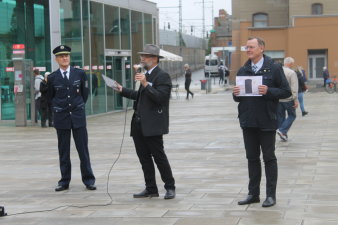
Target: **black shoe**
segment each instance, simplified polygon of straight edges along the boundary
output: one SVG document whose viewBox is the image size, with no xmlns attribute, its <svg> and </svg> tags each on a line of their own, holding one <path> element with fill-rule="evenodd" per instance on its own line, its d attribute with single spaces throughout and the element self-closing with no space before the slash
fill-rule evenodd
<svg viewBox="0 0 338 225">
<path fill-rule="evenodd" d="M 95 185 L 93 184 L 89 185 L 86 185 L 86 189 L 91 190 L 96 190 L 97 189 Z"/>
<path fill-rule="evenodd" d="M 308 112 L 304 111 L 303 113 L 302 111 L 302 116 L 304 116 L 308 114 Z"/>
<path fill-rule="evenodd" d="M 192 93 L 192 98 L 194 98 L 194 93 Z"/>
<path fill-rule="evenodd" d="M 151 192 L 146 189 L 145 190 L 137 194 L 133 194 L 133 197 L 136 198 L 140 198 L 155 197 L 159 197 L 159 196 L 158 192 Z"/>
<path fill-rule="evenodd" d="M 169 199 L 174 199 L 176 195 L 175 190 L 173 189 L 168 189 L 164 197 L 164 199 L 168 200 Z"/>
<path fill-rule="evenodd" d="M 68 185 L 62 186 L 63 185 L 58 185 L 55 189 L 56 192 L 67 190 L 69 189 L 69 186 Z"/>
<path fill-rule="evenodd" d="M 252 195 L 248 195 L 246 199 L 243 200 L 238 202 L 238 205 L 244 205 L 253 203 L 257 203 L 261 201 L 260 200 L 259 196 Z"/>
<path fill-rule="evenodd" d="M 262 207 L 270 207 L 275 205 L 276 204 L 276 200 L 272 197 L 267 197 L 265 201 L 263 202 Z"/>
</svg>

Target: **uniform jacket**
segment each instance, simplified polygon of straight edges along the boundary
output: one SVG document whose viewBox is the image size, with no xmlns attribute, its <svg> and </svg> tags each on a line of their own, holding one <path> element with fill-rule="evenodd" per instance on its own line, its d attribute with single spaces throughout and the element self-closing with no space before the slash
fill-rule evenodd
<svg viewBox="0 0 338 225">
<path fill-rule="evenodd" d="M 131 89 L 125 88 L 122 89 L 121 95 L 128 98 L 135 100 L 134 105 L 134 117 L 136 113 L 141 120 L 141 126 L 142 132 L 144 136 L 156 136 L 165 134 L 169 133 L 169 103 L 172 83 L 169 74 L 162 70 L 157 66 L 146 78 L 148 82 L 152 83 L 152 85 L 148 85 L 144 88 L 142 84 L 137 92 Z"/>
<path fill-rule="evenodd" d="M 266 95 L 261 96 L 243 97 L 233 96 L 234 100 L 239 103 L 238 108 L 238 115 L 241 128 L 259 128 L 263 130 L 275 130 L 278 128 L 277 119 L 277 108 L 279 99 L 286 98 L 291 96 L 291 91 L 281 66 L 274 63 L 270 57 L 264 55 L 264 61 L 263 65 L 259 71 L 255 74 L 251 67 L 251 62 L 252 61 L 248 60 L 243 67 L 241 67 L 236 76 L 262 76 L 263 80 L 263 85 L 269 86 Z"/>
<path fill-rule="evenodd" d="M 82 70 L 71 67 L 70 69 L 69 80 L 64 78 L 59 69 L 55 71 L 48 76 L 48 97 L 53 109 L 54 121 L 54 127 L 57 129 L 67 129 L 85 127 L 86 125 L 85 104 L 87 100 L 88 96 L 88 84 L 87 77 L 84 71 Z"/>
</svg>

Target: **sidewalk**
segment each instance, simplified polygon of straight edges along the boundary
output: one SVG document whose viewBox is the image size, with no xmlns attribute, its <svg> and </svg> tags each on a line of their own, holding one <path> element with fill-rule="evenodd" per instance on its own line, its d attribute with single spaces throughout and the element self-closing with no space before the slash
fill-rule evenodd
<svg viewBox="0 0 338 225">
<path fill-rule="evenodd" d="M 114 200 L 110 206 L 93 206 L 84 208 L 62 207 L 50 212 L 13 215 L 20 212 L 52 209 L 64 205 L 84 206 L 90 204 L 108 204 L 110 200 L 106 193 L 107 175 L 112 164 L 118 155 L 124 127 L 124 113 L 113 113 L 88 118 L 89 146 L 93 169 L 96 176 L 98 191 L 87 191 L 81 181 L 79 167 L 79 159 L 73 145 L 72 154 L 73 173 L 69 191 L 59 193 L 53 192 L 60 175 L 57 150 L 56 133 L 53 128 L 43 129 L 39 127 L 16 128 L 6 123 L 0 123 L 0 205 L 4 205 L 9 216 L 0 218 L 0 224 L 9 225 L 19 224 L 32 225 L 73 225 L 107 225 L 265 225 L 338 225 L 338 162 L 338 147 L 337 93 L 330 95 L 324 92 L 310 93 L 305 94 L 305 103 L 309 115 L 302 118 L 298 109 L 297 118 L 289 133 L 289 142 L 280 142 L 277 137 L 277 155 L 279 166 L 279 175 L 277 193 L 277 205 L 270 208 L 262 208 L 261 203 L 248 206 L 239 206 L 236 202 L 246 196 L 248 179 L 247 165 L 241 132 L 237 118 L 237 103 L 233 102 L 231 92 L 223 90 L 215 94 L 198 93 L 191 101 L 184 100 L 185 92 L 180 92 L 181 98 L 171 100 L 170 111 L 170 133 L 164 137 L 165 149 L 172 167 L 177 186 L 177 197 L 173 200 L 163 200 L 165 189 L 157 171 L 160 198 L 147 199 L 133 199 L 132 194 L 141 191 L 144 187 L 143 175 L 137 158 L 132 140 L 129 136 L 132 111 L 127 113 L 126 132 L 121 157 L 110 174 L 109 192 Z M 261 189 L 261 198 L 265 199 L 265 179 L 263 174 Z"/>
</svg>

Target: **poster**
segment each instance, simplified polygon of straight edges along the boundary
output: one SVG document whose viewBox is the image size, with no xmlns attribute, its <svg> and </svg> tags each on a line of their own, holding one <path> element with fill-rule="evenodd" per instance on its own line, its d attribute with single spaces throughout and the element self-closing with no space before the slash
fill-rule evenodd
<svg viewBox="0 0 338 225">
<path fill-rule="evenodd" d="M 261 96 L 263 95 L 259 94 L 258 87 L 260 85 L 262 85 L 262 76 L 237 76 L 236 79 L 236 86 L 239 86 L 240 88 L 240 94 L 237 96 Z"/>
</svg>

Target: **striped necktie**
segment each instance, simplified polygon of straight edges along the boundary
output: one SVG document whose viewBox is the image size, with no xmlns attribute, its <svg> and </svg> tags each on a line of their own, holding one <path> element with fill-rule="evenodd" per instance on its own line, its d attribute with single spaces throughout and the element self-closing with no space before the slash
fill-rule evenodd
<svg viewBox="0 0 338 225">
<path fill-rule="evenodd" d="M 255 74 L 257 72 L 258 68 L 254 63 L 252 66 L 252 70 L 254 71 Z"/>
</svg>

